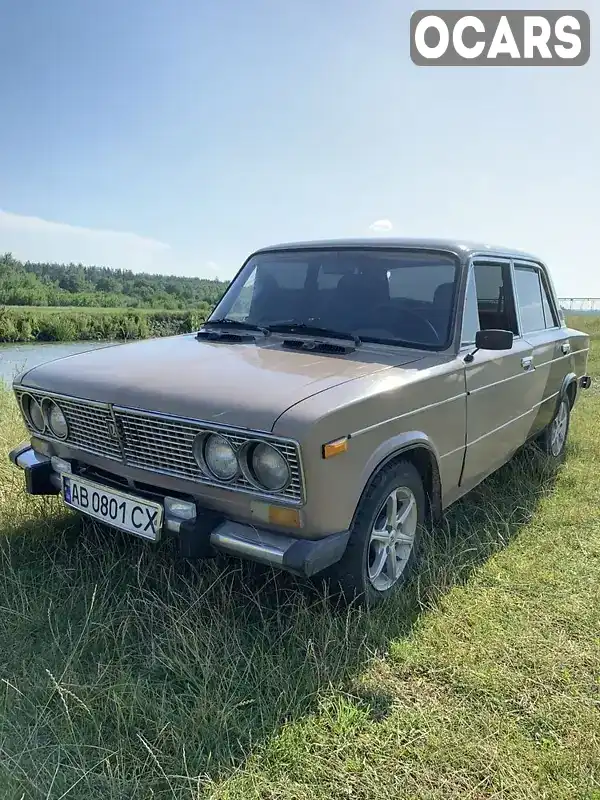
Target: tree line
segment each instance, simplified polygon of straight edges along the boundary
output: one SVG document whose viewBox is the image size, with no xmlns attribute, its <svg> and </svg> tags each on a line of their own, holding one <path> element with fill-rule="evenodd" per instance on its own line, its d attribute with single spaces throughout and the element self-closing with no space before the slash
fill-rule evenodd
<svg viewBox="0 0 600 800">
<path fill-rule="evenodd" d="M 206 314 L 218 301 L 227 287 L 227 282 L 214 279 L 149 274 L 98 266 L 21 261 L 13 257 L 10 252 L 0 256 L 0 306 L 75 306 L 84 307 L 179 310 L 194 310 Z"/>
</svg>

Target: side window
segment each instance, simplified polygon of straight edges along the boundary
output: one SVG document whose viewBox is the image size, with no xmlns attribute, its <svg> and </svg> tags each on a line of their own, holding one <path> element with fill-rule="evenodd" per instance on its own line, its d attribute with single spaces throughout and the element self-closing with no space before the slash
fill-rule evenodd
<svg viewBox="0 0 600 800">
<path fill-rule="evenodd" d="M 560 324 L 553 309 L 551 300 L 551 296 L 547 282 L 542 275 L 542 298 L 545 321 L 545 328 L 551 328 L 558 327 Z"/>
<path fill-rule="evenodd" d="M 474 345 L 476 334 L 480 329 L 477 301 L 477 294 L 474 270 L 470 270 L 468 280 L 465 301 L 462 325 L 461 346 Z"/>
<path fill-rule="evenodd" d="M 509 263 L 483 263 L 476 263 L 474 267 L 479 323 L 481 330 L 498 329 L 512 331 L 515 335 L 519 334 L 516 318 L 515 308 L 511 282 Z"/>
<path fill-rule="evenodd" d="M 542 295 L 542 288 L 539 270 L 527 267 L 517 266 L 515 272 L 516 294 L 520 312 L 522 332 L 524 334 L 545 330 L 546 325 Z"/>
</svg>

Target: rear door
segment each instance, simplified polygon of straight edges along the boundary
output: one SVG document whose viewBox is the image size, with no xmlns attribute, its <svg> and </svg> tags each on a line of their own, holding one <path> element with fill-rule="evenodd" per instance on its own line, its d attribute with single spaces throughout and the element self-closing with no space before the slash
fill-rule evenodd
<svg viewBox="0 0 600 800">
<path fill-rule="evenodd" d="M 545 270 L 540 264 L 534 262 L 514 260 L 514 280 L 520 329 L 524 337 L 532 347 L 532 368 L 534 372 L 535 396 L 532 400 L 537 413 L 532 418 L 529 435 L 535 435 L 550 423 L 556 408 L 557 397 L 564 377 L 569 371 L 570 349 L 567 337 L 561 335 L 561 328 L 558 314 Z"/>
<path fill-rule="evenodd" d="M 479 482 L 506 462 L 525 441 L 532 424 L 533 407 L 537 394 L 533 364 L 533 347 L 520 333 L 512 279 L 511 259 L 473 259 L 469 277 L 464 318 L 462 349 L 465 355 L 473 351 L 476 330 L 493 329 L 511 330 L 515 336 L 512 349 L 504 351 L 477 351 L 472 360 L 465 363 L 465 376 L 467 395 L 467 435 L 465 460 L 461 484 L 467 488 Z"/>
</svg>

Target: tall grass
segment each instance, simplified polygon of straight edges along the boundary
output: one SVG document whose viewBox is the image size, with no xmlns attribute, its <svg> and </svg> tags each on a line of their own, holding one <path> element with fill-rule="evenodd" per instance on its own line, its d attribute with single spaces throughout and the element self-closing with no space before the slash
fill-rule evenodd
<svg viewBox="0 0 600 800">
<path fill-rule="evenodd" d="M 527 452 L 451 509 L 441 526 L 426 539 L 423 569 L 397 601 L 373 612 L 334 608 L 318 591 L 270 570 L 223 559 L 191 565 L 179 562 L 168 542 L 155 547 L 81 523 L 63 511 L 59 501 L 27 497 L 21 489 L 21 475 L 3 460 L 0 467 L 0 792 L 2 800 L 80 798 L 269 800 L 493 798 L 597 799 L 600 795 L 600 580 L 600 520 L 600 450 L 596 435 L 600 398 L 595 391 L 583 395 L 574 415 L 567 463 L 556 472 Z M 0 447 L 4 452 L 24 435 L 11 396 L 0 394 Z M 598 350 L 592 354 L 591 371 L 600 378 Z"/>
<path fill-rule="evenodd" d="M 207 316 L 203 313 L 187 311 L 168 311 L 117 309 L 74 309 L 26 307 L 2 307 L 0 311 L 0 342 L 61 341 L 92 340 L 118 340 L 139 339 L 190 332 L 198 328 Z"/>
</svg>

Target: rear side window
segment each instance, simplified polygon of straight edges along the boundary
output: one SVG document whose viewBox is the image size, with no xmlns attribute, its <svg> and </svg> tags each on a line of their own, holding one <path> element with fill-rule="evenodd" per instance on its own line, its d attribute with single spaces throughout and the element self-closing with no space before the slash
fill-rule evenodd
<svg viewBox="0 0 600 800">
<path fill-rule="evenodd" d="M 542 297 L 545 321 L 545 327 L 548 328 L 558 327 L 560 324 L 553 309 L 549 289 L 543 276 L 541 282 L 542 288 Z"/>
<path fill-rule="evenodd" d="M 515 279 L 517 299 L 520 311 L 522 334 L 537 332 L 557 326 L 546 288 L 539 269 L 531 267 L 515 266 Z"/>
</svg>

